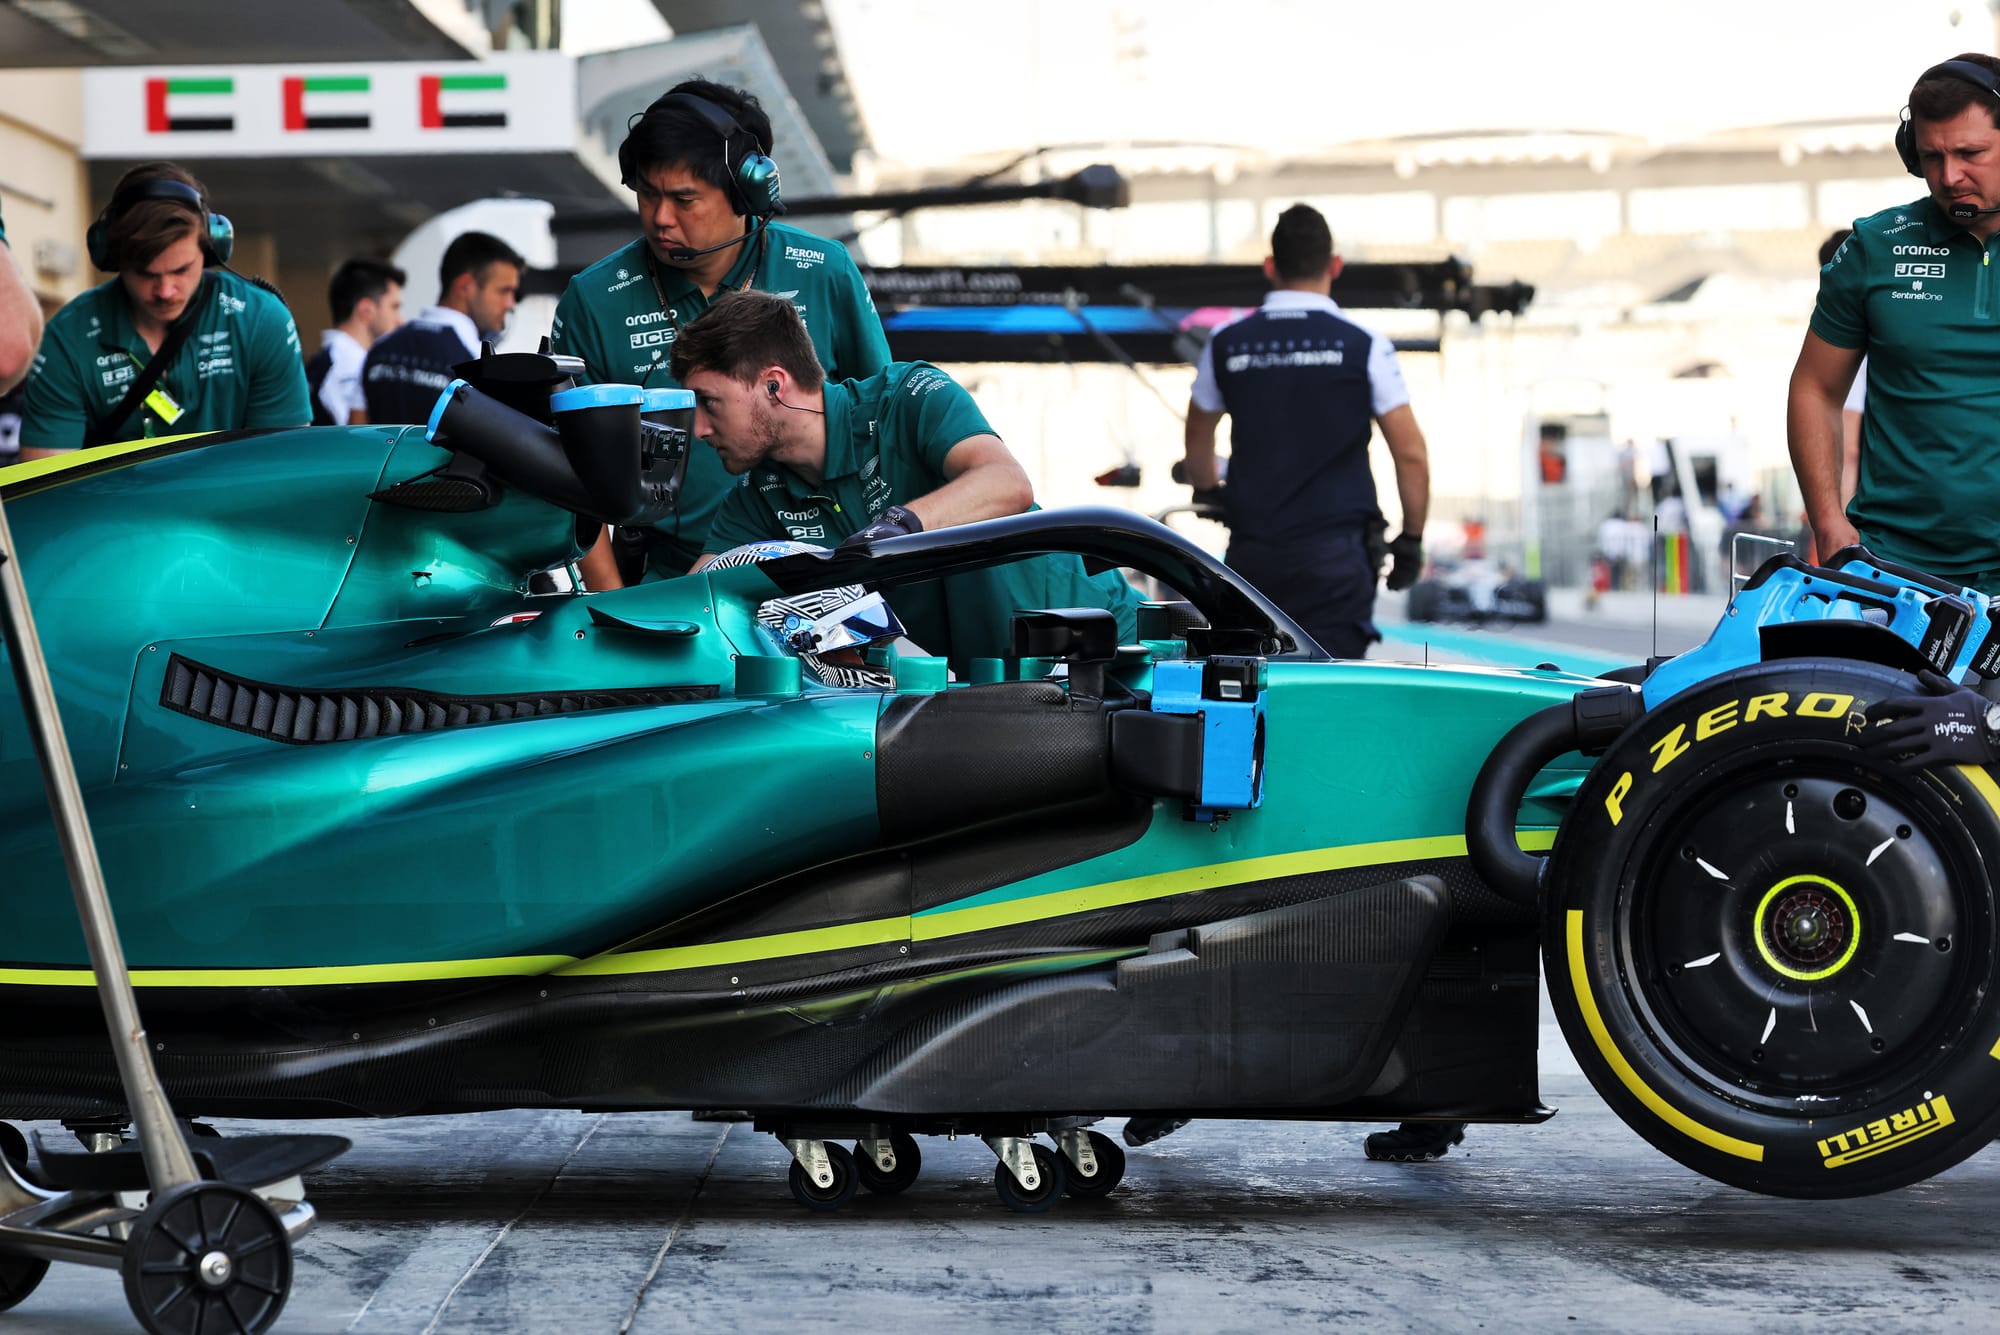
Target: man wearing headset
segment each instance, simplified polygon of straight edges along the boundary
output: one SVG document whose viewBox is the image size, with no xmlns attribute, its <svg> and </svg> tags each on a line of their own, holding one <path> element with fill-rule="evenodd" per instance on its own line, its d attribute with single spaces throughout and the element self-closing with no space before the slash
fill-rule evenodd
<svg viewBox="0 0 2000 1335">
<path fill-rule="evenodd" d="M 696 397 L 696 430 L 727 473 L 742 480 L 729 489 L 708 533 L 703 563 L 747 542 L 787 538 L 823 547 L 856 545 L 1023 512 L 1033 506 L 1032 483 L 966 391 L 935 366 L 920 362 L 891 364 L 872 376 L 836 382 L 822 374 L 813 345 L 788 298 L 749 291 L 724 296 L 674 344 L 672 371 Z M 911 639 L 965 677 L 973 660 L 1009 654 L 1011 613 L 1017 609 L 1101 606 L 1117 616 L 1121 644 L 1136 637 L 1137 594 L 1115 570 L 1090 576 L 1075 555 L 1048 554 L 895 589 L 889 600 Z"/>
<path fill-rule="evenodd" d="M 770 220 L 782 207 L 769 118 L 752 95 L 701 79 L 678 84 L 635 118 L 618 152 L 623 181 L 636 192 L 643 235 L 572 278 L 559 304 L 552 329 L 553 350 L 583 358 L 586 383 L 628 383 L 650 388 L 678 387 L 669 364 L 675 340 L 719 296 L 746 288 L 788 297 L 805 323 L 820 364 L 837 379 L 867 377 L 889 364 L 888 344 L 862 277 L 843 245 Z M 709 526 L 732 482 L 711 450 L 691 453 L 675 514 L 643 532 L 650 570 L 668 578 L 686 572 L 702 553 Z M 582 565 L 592 588 L 619 587 L 609 542 L 601 542 Z"/>
<path fill-rule="evenodd" d="M 1862 219 L 1822 270 L 1818 298 L 1788 389 L 1788 443 L 1821 559 L 1860 541 L 1878 556 L 1918 567 L 1995 595 L 2000 589 L 2000 301 L 2000 59 L 1971 52 L 1926 70 L 1913 87 L 1895 143 L 1907 169 L 1929 187 L 1925 197 Z M 1865 356 L 1868 368 L 1867 399 L 1852 503 L 1842 505 L 1842 404 Z"/>
<path fill-rule="evenodd" d="M 209 211 L 206 192 L 193 176 L 172 163 L 152 163 L 127 171 L 86 239 L 93 264 L 118 276 L 76 297 L 50 320 L 26 390 L 21 437 L 23 460 L 129 439 L 256 427 L 304 427 L 312 418 L 299 340 L 291 315 L 279 297 L 225 267 L 234 237 L 227 219 Z"/>
</svg>

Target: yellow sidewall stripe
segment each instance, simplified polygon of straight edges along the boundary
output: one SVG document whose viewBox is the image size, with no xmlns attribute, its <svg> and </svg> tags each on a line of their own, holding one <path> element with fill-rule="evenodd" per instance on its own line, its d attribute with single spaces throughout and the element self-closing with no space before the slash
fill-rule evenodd
<svg viewBox="0 0 2000 1335">
<path fill-rule="evenodd" d="M 133 969 L 130 974 L 135 987 L 216 988 L 369 984 L 438 981 L 469 978 L 544 975 L 576 960 L 569 955 L 550 955 L 437 962 L 260 969 Z M 75 987 L 94 987 L 94 973 L 87 969 L 0 969 L 0 984 Z"/>
<path fill-rule="evenodd" d="M 0 487 L 17 484 L 128 455 L 139 455 L 211 432 L 195 432 L 163 437 L 158 437 L 72 450 L 43 458 L 19 463 L 0 469 Z"/>
<path fill-rule="evenodd" d="M 608 976 L 683 970 L 874 946 L 929 941 L 1180 895 L 1317 872 L 1466 856 L 1463 835 L 1375 842 L 1239 860 L 1070 889 L 987 905 L 696 945 L 606 954 L 586 959 L 557 955 L 391 964 L 259 969 L 138 969 L 132 974 L 136 987 L 229 988 L 372 984 L 551 974 L 568 977 Z M 0 968 L 0 984 L 89 987 L 95 980 L 89 969 Z M 1554 831 L 1530 829 L 1517 835 L 1523 850 L 1543 851 L 1553 844 Z"/>
<path fill-rule="evenodd" d="M 2000 785 L 1996 785 L 1995 781 L 1989 772 L 1983 766 L 1961 765 L 1956 768 L 1985 799 L 1996 815 L 2000 815 Z"/>
<path fill-rule="evenodd" d="M 1704 1126 L 1676 1108 L 1645 1084 L 1620 1050 L 1612 1042 L 1597 1007 L 1586 970 L 1583 937 L 1583 912 L 1570 909 L 1566 915 L 1566 938 L 1572 990 L 1587 1027 L 1599 1051 L 1621 1082 L 1656 1116 L 1689 1137 L 1716 1150 L 1757 1163 L 1765 1160 L 1765 1146 L 1732 1137 Z"/>
</svg>

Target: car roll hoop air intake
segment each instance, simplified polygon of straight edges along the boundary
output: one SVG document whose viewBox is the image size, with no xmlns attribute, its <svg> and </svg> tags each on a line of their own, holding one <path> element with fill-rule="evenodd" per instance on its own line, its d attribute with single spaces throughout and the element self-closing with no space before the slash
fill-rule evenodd
<svg viewBox="0 0 2000 1335">
<path fill-rule="evenodd" d="M 611 384 L 577 386 L 573 377 L 583 369 L 576 359 L 540 353 L 493 354 L 489 347 L 478 359 L 453 367 L 457 377 L 440 394 L 425 429 L 428 441 L 477 460 L 497 478 L 571 512 L 608 524 L 637 526 L 653 523 L 674 511 L 691 444 L 693 396 L 686 391 Z"/>
</svg>

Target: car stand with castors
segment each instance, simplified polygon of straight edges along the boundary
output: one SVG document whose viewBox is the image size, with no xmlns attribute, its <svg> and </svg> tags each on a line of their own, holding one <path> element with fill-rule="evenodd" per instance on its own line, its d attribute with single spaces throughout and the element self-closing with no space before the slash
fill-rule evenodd
<svg viewBox="0 0 2000 1335">
<path fill-rule="evenodd" d="M 32 1179 L 24 1140 L 11 1126 L 0 1137 L 0 1310 L 17 1305 L 33 1292 L 54 1260 L 120 1269 L 134 1317 L 153 1335 L 222 1330 L 266 1332 L 282 1310 L 292 1284 L 292 1244 L 315 1218 L 299 1183 L 301 1174 L 346 1150 L 346 1140 L 328 1135 L 281 1135 L 205 1140 L 201 1151 L 192 1153 L 152 1064 L 81 796 L 6 522 L 0 509 L 0 625 L 42 770 L 136 1140 L 128 1143 L 105 1138 L 102 1152 L 62 1151 L 40 1143 Z"/>
<path fill-rule="evenodd" d="M 923 1161 L 915 1135 L 975 1135 L 996 1155 L 995 1191 L 1004 1206 L 1019 1213 L 1046 1213 L 1062 1198 L 1097 1199 L 1108 1195 L 1121 1183 L 1126 1165 L 1124 1151 L 1109 1137 L 1088 1127 L 1096 1118 L 1043 1118 L 982 1126 L 945 1124 L 908 1129 L 873 1123 L 807 1123 L 757 1119 L 756 1130 L 773 1134 L 792 1156 L 788 1180 L 794 1199 L 816 1213 L 841 1210 L 854 1200 L 857 1186 L 879 1195 L 898 1195 L 916 1182 Z M 1053 1148 L 1034 1139 L 1042 1133 L 1054 1140 Z M 843 1142 L 853 1140 L 852 1152 Z"/>
</svg>

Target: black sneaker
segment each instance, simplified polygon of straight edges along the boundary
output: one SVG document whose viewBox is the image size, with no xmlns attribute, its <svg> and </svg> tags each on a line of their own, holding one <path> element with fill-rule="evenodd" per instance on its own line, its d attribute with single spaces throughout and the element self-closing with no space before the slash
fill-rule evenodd
<svg viewBox="0 0 2000 1335">
<path fill-rule="evenodd" d="M 1465 1122 L 1417 1122 L 1405 1121 L 1395 1130 L 1371 1133 L 1364 1142 L 1365 1156 L 1372 1161 L 1413 1163 L 1433 1161 L 1441 1158 L 1464 1139 Z"/>
<path fill-rule="evenodd" d="M 1159 1140 L 1190 1124 L 1192 1118 L 1136 1117 L 1128 1120 L 1123 1128 L 1122 1137 L 1128 1146 L 1137 1147 Z"/>
</svg>

